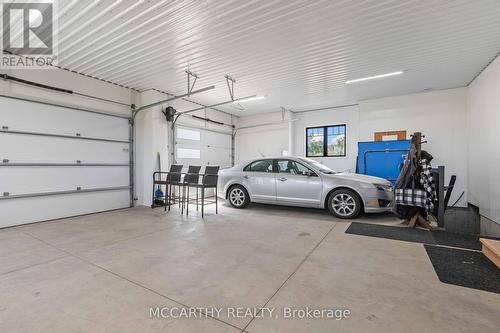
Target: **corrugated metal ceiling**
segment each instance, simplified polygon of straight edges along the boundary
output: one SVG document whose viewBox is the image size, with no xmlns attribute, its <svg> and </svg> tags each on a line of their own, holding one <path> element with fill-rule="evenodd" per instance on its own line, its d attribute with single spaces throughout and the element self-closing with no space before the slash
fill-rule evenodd
<svg viewBox="0 0 500 333">
<path fill-rule="evenodd" d="M 144 1 L 122 0 L 74 1 L 59 1 L 59 66 L 141 90 L 154 88 L 177 94 L 186 92 L 186 68 L 201 75 L 195 86 L 199 88 L 215 84 L 217 89 L 191 98 L 205 104 L 214 104 L 229 99 L 224 75 L 229 74 L 237 80 L 235 87 L 237 97 L 258 94 L 267 96 L 263 101 L 244 103 L 245 110 L 241 111 L 230 105 L 219 108 L 238 115 L 280 110 L 280 106 L 297 110 L 307 108 L 356 102 L 362 99 L 411 93 L 429 89 L 439 89 L 464 86 L 500 51 L 500 1 L 479 0 L 433 1 L 240 1 L 176 1 L 154 0 Z M 404 69 L 405 75 L 346 86 L 345 80 L 390 72 Z"/>
</svg>

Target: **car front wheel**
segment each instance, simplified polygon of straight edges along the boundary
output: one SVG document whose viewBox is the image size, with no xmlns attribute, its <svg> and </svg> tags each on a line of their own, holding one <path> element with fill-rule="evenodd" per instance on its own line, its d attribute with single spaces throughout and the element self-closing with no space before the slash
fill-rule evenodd
<svg viewBox="0 0 500 333">
<path fill-rule="evenodd" d="M 236 208 L 245 208 L 250 202 L 249 194 L 248 193 L 245 188 L 239 185 L 232 186 L 228 193 L 228 200 L 231 205 L 232 206 Z"/>
<path fill-rule="evenodd" d="M 346 189 L 339 189 L 331 193 L 328 200 L 328 207 L 331 213 L 335 216 L 339 218 L 346 219 L 354 219 L 360 214 L 362 206 L 361 201 L 359 197 L 354 191 Z"/>
</svg>

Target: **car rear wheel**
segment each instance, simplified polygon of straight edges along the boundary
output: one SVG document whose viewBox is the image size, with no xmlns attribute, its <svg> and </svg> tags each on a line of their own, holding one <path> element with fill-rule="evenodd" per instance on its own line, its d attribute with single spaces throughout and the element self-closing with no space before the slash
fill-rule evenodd
<svg viewBox="0 0 500 333">
<path fill-rule="evenodd" d="M 331 193 L 328 200 L 328 207 L 331 213 L 335 216 L 339 218 L 346 219 L 354 219 L 359 215 L 361 211 L 362 205 L 361 201 L 359 197 L 354 191 L 346 189 L 338 189 Z"/>
<path fill-rule="evenodd" d="M 231 205 L 232 206 L 236 208 L 243 208 L 247 207 L 250 202 L 250 199 L 248 193 L 245 188 L 239 185 L 234 185 L 236 186 L 231 187 L 228 193 L 228 200 Z"/>
</svg>

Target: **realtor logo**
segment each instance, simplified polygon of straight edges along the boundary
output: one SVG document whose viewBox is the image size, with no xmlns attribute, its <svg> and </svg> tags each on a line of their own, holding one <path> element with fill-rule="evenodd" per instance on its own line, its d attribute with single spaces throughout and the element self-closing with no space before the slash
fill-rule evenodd
<svg viewBox="0 0 500 333">
<path fill-rule="evenodd" d="M 50 65 L 55 65 L 55 56 L 54 47 L 55 43 L 54 10 L 54 1 L 31 1 L 29 0 L 21 2 L 4 0 L 2 3 L 2 42 L 1 67 L 6 68 L 50 68 Z"/>
</svg>

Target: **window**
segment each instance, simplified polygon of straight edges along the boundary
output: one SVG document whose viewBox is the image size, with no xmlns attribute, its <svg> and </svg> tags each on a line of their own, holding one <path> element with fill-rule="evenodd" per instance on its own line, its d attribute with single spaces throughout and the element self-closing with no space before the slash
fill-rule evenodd
<svg viewBox="0 0 500 333">
<path fill-rule="evenodd" d="M 201 140 L 200 135 L 201 134 L 200 131 L 196 131 L 182 128 L 177 128 L 176 130 L 177 138 L 180 139 L 192 140 L 199 141 Z"/>
<path fill-rule="evenodd" d="M 272 164 L 273 166 L 272 160 L 260 160 L 252 163 L 248 165 L 244 168 L 244 171 L 251 172 L 273 172 L 273 169 Z"/>
<path fill-rule="evenodd" d="M 306 128 L 306 157 L 341 157 L 346 156 L 346 125 L 333 125 L 331 126 L 318 127 L 310 128 Z"/>
<path fill-rule="evenodd" d="M 307 141 L 307 152 L 306 157 L 313 157 L 324 156 L 324 130 L 323 126 L 318 128 L 310 128 L 306 129 Z"/>
<path fill-rule="evenodd" d="M 345 124 L 340 126 L 330 126 L 326 128 L 327 132 L 327 156 L 345 156 Z"/>
<path fill-rule="evenodd" d="M 301 164 L 297 162 L 290 160 L 277 160 L 278 172 L 281 173 L 286 173 L 294 175 L 302 175 L 304 171 L 310 171 L 308 168 Z"/>
</svg>

